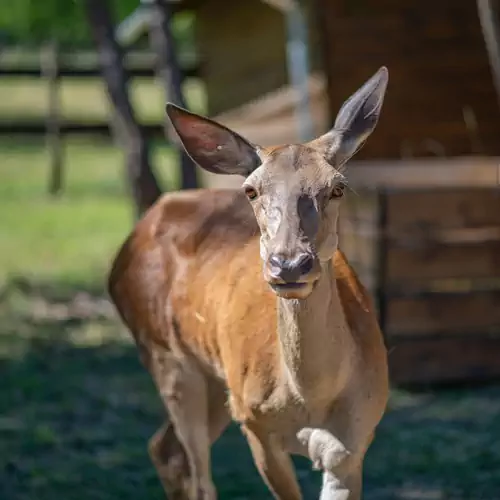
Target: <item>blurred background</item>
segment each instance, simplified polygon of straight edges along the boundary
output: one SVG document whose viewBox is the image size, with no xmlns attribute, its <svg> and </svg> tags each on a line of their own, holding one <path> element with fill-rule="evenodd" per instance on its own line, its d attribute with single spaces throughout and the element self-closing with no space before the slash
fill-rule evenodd
<svg viewBox="0 0 500 500">
<path fill-rule="evenodd" d="M 352 189 L 342 207 L 340 244 L 375 299 L 388 344 L 392 386 L 389 408 L 365 462 L 365 499 L 456 500 L 500 499 L 500 198 L 499 194 L 500 116 L 500 33 L 497 1 L 361 0 L 270 1 L 122 0 L 19 0 L 0 3 L 0 499 L 11 500 L 164 498 L 147 450 L 147 441 L 162 421 L 163 410 L 148 375 L 138 361 L 135 348 L 105 294 L 105 280 L 112 259 L 137 218 L 164 192 L 201 186 L 238 186 L 242 179 L 204 174 L 182 154 L 164 119 L 166 99 L 215 118 L 261 145 L 307 140 L 329 129 L 342 102 L 383 64 L 390 69 L 389 87 L 378 129 L 350 165 L 347 175 Z M 232 426 L 214 447 L 214 476 L 221 500 L 271 498 L 259 477 L 238 429 Z M 306 498 L 316 498 L 320 479 L 306 460 L 295 463 Z"/>
</svg>

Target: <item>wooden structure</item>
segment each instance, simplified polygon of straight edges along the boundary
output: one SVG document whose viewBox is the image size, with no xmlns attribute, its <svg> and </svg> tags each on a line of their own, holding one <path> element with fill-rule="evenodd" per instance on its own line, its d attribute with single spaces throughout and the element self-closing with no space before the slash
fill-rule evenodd
<svg viewBox="0 0 500 500">
<path fill-rule="evenodd" d="M 339 104 L 361 81 L 381 64 L 385 64 L 390 70 L 390 82 L 382 116 L 376 132 L 376 139 L 370 141 L 360 153 L 360 158 L 394 158 L 442 155 L 453 156 L 475 154 L 500 155 L 500 111 L 485 43 L 475 1 L 432 0 L 365 0 L 361 2 L 317 0 L 324 43 L 325 63 L 332 114 Z"/>
<path fill-rule="evenodd" d="M 497 310 L 500 293 L 500 219 L 499 160 L 493 157 L 500 155 L 500 109 L 478 14 L 476 2 L 430 1 L 365 0 L 361 2 L 318 0 L 326 58 L 325 70 L 331 114 L 335 113 L 340 103 L 377 65 L 386 64 L 390 71 L 390 83 L 381 119 L 376 132 L 356 158 L 371 160 L 363 167 L 351 166 L 351 183 L 360 196 L 350 196 L 342 218 L 342 244 L 363 279 L 377 298 L 381 321 L 390 347 L 391 378 L 394 383 L 444 382 L 482 380 L 500 376 L 500 317 Z"/>
<path fill-rule="evenodd" d="M 490 68 L 487 51 L 475 2 L 415 0 L 365 0 L 356 2 L 349 0 L 310 0 L 305 3 L 309 27 L 309 53 L 312 72 L 326 77 L 325 89 L 331 120 L 344 99 L 381 65 L 387 65 L 390 71 L 390 84 L 376 138 L 363 147 L 360 158 L 401 158 L 429 156 L 492 155 L 500 154 L 500 111 Z M 248 104 L 266 94 L 278 91 L 288 84 L 286 65 L 286 28 L 283 14 L 263 0 L 248 0 L 244 2 L 228 2 L 224 0 L 182 0 L 176 7 L 197 10 L 196 36 L 207 95 L 207 113 L 216 116 Z"/>
<path fill-rule="evenodd" d="M 348 194 L 342 215 L 340 241 L 362 279 L 377 299 L 381 322 L 389 344 L 392 383 L 420 383 L 481 381 L 500 376 L 500 308 L 500 217 L 499 158 L 463 157 L 465 158 L 384 162 L 353 162 L 350 167 L 351 186 L 357 192 Z"/>
<path fill-rule="evenodd" d="M 207 95 L 208 114 L 214 115 L 233 109 L 287 85 L 288 81 L 286 54 L 286 27 L 283 13 L 262 0 L 245 0 L 245 2 L 229 2 L 225 0 L 208 0 L 201 2 L 187 0 L 186 5 L 197 9 L 197 41 Z M 308 13 L 310 58 L 312 71 L 320 69 L 322 64 L 319 46 L 319 36 L 313 11 L 309 8 Z M 216 17 L 213 12 L 219 12 Z"/>
</svg>

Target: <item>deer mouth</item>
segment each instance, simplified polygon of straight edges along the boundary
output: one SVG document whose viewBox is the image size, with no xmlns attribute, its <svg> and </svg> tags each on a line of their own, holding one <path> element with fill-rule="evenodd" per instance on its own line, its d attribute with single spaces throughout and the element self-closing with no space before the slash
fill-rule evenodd
<svg viewBox="0 0 500 500">
<path fill-rule="evenodd" d="M 310 284 L 306 282 L 292 282 L 288 283 L 271 283 L 270 285 L 273 290 L 293 290 L 306 288 L 311 285 Z"/>
<path fill-rule="evenodd" d="M 270 283 L 269 284 L 271 288 L 275 293 L 278 297 L 286 299 L 304 299 L 308 297 L 314 288 L 316 281 L 314 282 L 292 282 Z"/>
</svg>

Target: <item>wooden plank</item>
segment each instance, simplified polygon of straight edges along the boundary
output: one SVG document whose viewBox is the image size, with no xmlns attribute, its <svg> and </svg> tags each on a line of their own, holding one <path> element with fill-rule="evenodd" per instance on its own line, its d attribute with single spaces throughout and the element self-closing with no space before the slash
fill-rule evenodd
<svg viewBox="0 0 500 500">
<path fill-rule="evenodd" d="M 197 43 L 203 63 L 203 75 L 206 87 L 208 111 L 210 115 L 221 113 L 284 85 L 287 80 L 285 44 L 286 35 L 284 19 L 281 13 L 260 1 L 255 0 L 239 3 L 228 3 L 224 0 L 210 0 L 202 4 L 197 14 Z M 219 16 L 212 15 L 216 11 L 222 12 Z M 255 33 L 260 33 L 256 38 Z"/>
<path fill-rule="evenodd" d="M 247 102 L 266 93 L 277 89 L 288 83 L 286 52 L 286 23 L 282 13 L 258 0 L 253 0 L 233 4 L 218 0 L 211 0 L 201 8 L 197 18 L 199 22 L 199 37 L 201 49 L 205 54 L 203 70 L 208 94 L 208 103 L 210 112 L 218 113 Z M 309 40 L 309 66 L 313 72 L 321 69 L 317 47 L 319 37 L 311 18 L 309 5 L 303 5 L 309 27 L 307 35 Z M 221 7 L 225 14 L 216 18 L 211 14 L 218 9 L 216 3 L 222 3 Z M 258 37 L 253 36 L 256 32 L 260 33 Z"/>
<path fill-rule="evenodd" d="M 294 112 L 291 107 L 288 113 L 273 119 L 267 119 L 260 123 L 249 123 L 244 120 L 219 120 L 226 126 L 236 131 L 247 139 L 264 147 L 282 144 L 293 143 L 299 142 L 298 129 Z M 313 98 L 311 100 L 311 107 L 315 110 L 312 114 L 314 131 L 317 136 L 325 131 L 326 116 L 318 104 L 321 102 Z"/>
<path fill-rule="evenodd" d="M 386 300 L 398 298 L 420 298 L 432 294 L 443 294 L 447 293 L 458 294 L 469 294 L 489 292 L 494 292 L 500 290 L 500 276 L 489 276 L 487 277 L 477 278 L 471 279 L 467 277 L 461 278 L 445 278 L 426 281 L 415 282 L 405 281 L 398 284 L 390 284 L 386 285 L 385 289 L 380 291 L 384 296 Z"/>
<path fill-rule="evenodd" d="M 468 338 L 446 338 L 414 340 L 403 340 L 393 343 L 389 357 L 390 378 L 392 384 L 418 384 L 485 381 L 500 378 L 500 337 L 470 337 Z"/>
<path fill-rule="evenodd" d="M 465 244 L 449 246 L 445 245 L 438 245 L 425 249 L 409 249 L 388 245 L 387 254 L 387 276 L 390 281 L 401 282 L 412 280 L 416 282 L 447 278 L 486 278 L 494 276 L 500 276 L 500 242 L 494 241 L 484 243 L 480 245 L 471 245 Z"/>
<path fill-rule="evenodd" d="M 376 286 L 376 276 L 378 241 L 377 223 L 378 217 L 378 199 L 376 193 L 370 192 L 354 193 L 348 192 L 340 209 L 339 226 L 339 246 L 344 252 L 360 278 L 361 282 L 373 293 Z"/>
<path fill-rule="evenodd" d="M 49 192 L 52 196 L 56 196 L 60 195 L 63 189 L 64 175 L 64 146 L 62 140 L 60 128 L 61 114 L 61 101 L 60 97 L 61 83 L 59 71 L 59 46 L 56 40 L 53 40 L 40 51 L 40 62 L 42 73 L 47 81 L 48 91 L 48 113 L 46 117 L 46 143 L 50 156 Z"/>
<path fill-rule="evenodd" d="M 66 135 L 101 135 L 106 137 L 111 135 L 112 131 L 109 123 L 103 122 L 76 122 L 62 121 L 60 127 L 61 134 Z M 45 134 L 46 126 L 44 122 L 40 120 L 32 121 L 27 121 L 9 122 L 5 121 L 0 123 L 0 135 L 24 135 L 28 136 L 33 135 L 41 135 Z M 165 142 L 164 127 L 160 124 L 145 124 L 141 126 L 149 138 L 150 137 L 159 138 Z"/>
<path fill-rule="evenodd" d="M 388 211 L 388 228 L 415 227 L 430 229 L 490 226 L 500 225 L 500 189 L 470 189 L 452 189 L 444 191 L 396 192 L 389 193 L 387 197 Z"/>
<path fill-rule="evenodd" d="M 500 226 L 487 226 L 476 228 L 438 229 L 426 226 L 414 227 L 410 226 L 408 229 L 399 231 L 391 230 L 386 230 L 383 232 L 388 243 L 397 247 L 405 248 L 416 251 L 423 251 L 435 248 L 438 245 L 472 245 L 500 241 Z M 357 224 L 357 230 L 361 235 L 365 234 L 366 230 L 363 225 Z"/>
<path fill-rule="evenodd" d="M 417 298 L 395 298 L 387 301 L 386 324 L 386 333 L 392 337 L 420 335 L 424 336 L 433 334 L 452 335 L 462 332 L 472 335 L 486 331 L 496 330 L 500 332 L 500 291 L 491 291 L 491 292 L 448 294 L 430 294 Z"/>
<path fill-rule="evenodd" d="M 353 161 L 349 163 L 346 173 L 350 185 L 355 189 L 385 189 L 410 190 L 456 188 L 491 188 L 500 189 L 500 158 L 496 157 L 479 157 L 427 158 L 415 160 L 385 161 L 374 160 L 368 161 Z"/>
<path fill-rule="evenodd" d="M 73 49 L 60 52 L 59 76 L 66 78 L 97 78 L 102 77 L 98 61 L 99 57 L 95 49 L 89 50 Z M 20 51 L 16 49 L 12 50 L 5 46 L 0 54 L 0 76 L 21 77 L 42 77 L 42 71 L 36 51 L 32 50 Z M 156 55 L 150 50 L 125 50 L 124 61 L 127 71 L 131 77 L 155 77 Z M 200 77 L 200 66 L 197 60 L 184 57 L 181 53 L 180 67 L 185 77 Z"/>
<path fill-rule="evenodd" d="M 449 229 L 437 230 L 432 229 L 425 231 L 427 233 L 422 242 L 424 245 L 427 241 L 427 246 L 436 244 L 445 244 L 449 245 L 454 244 L 474 244 L 483 243 L 500 240 L 500 226 L 484 226 L 486 227 Z M 395 234 L 394 239 L 398 241 Z"/>
<path fill-rule="evenodd" d="M 358 158 L 378 158 L 383 159 L 400 157 L 404 144 L 410 144 L 414 155 L 419 156 L 426 154 L 422 143 L 429 138 L 442 144 L 448 156 L 473 153 L 500 154 L 500 144 L 498 139 L 500 128 L 499 112 L 486 51 L 477 15 L 476 2 L 435 2 L 416 0 L 406 0 L 402 8 L 401 3 L 370 0 L 359 2 L 344 0 L 334 2 L 318 1 L 321 7 L 330 49 L 324 56 L 324 65 L 329 69 L 328 89 L 333 113 L 344 98 L 380 64 L 386 64 L 390 72 L 389 91 L 384 103 L 384 111 L 373 137 L 360 152 Z M 466 106 L 473 110 L 479 127 L 467 127 L 462 111 Z M 432 16 L 427 15 L 430 9 L 434 12 Z M 422 103 L 426 103 L 424 113 Z"/>
<path fill-rule="evenodd" d="M 207 96 L 208 111 L 210 115 L 216 115 L 249 102 L 268 92 L 274 91 L 288 83 L 286 56 L 286 31 L 285 18 L 281 12 L 259 0 L 249 0 L 245 2 L 229 3 L 225 0 L 210 0 L 204 2 L 197 13 L 197 43 L 203 63 L 202 70 Z M 308 5 L 304 5 L 307 14 L 310 64 L 311 71 L 318 71 L 321 66 L 317 49 L 319 36 L 310 14 Z M 218 16 L 213 15 L 215 11 L 223 12 Z"/>
<path fill-rule="evenodd" d="M 96 79 L 101 77 L 100 69 L 93 67 L 60 67 L 59 76 L 66 78 L 85 79 L 83 78 Z M 0 77 L 42 77 L 42 71 L 40 67 L 21 67 L 17 68 L 0 66 Z M 134 67 L 126 69 L 131 77 L 145 77 L 154 78 L 156 73 L 153 67 Z M 184 64 L 181 70 L 185 78 L 200 78 L 200 67 L 196 64 Z"/>
<path fill-rule="evenodd" d="M 267 93 L 236 108 L 231 109 L 220 114 L 214 118 L 224 124 L 236 121 L 251 123 L 274 118 L 278 115 L 293 112 L 299 98 L 291 85 L 285 85 L 278 89 Z M 325 80 L 323 75 L 318 72 L 311 74 L 308 80 L 309 98 L 321 99 L 322 103 L 326 102 Z M 258 125 L 262 125 L 261 121 Z"/>
</svg>

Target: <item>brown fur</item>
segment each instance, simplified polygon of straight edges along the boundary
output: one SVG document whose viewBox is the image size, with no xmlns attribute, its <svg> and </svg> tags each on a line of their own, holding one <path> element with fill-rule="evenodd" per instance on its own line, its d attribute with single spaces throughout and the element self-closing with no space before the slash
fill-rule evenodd
<svg viewBox="0 0 500 500">
<path fill-rule="evenodd" d="M 137 225 L 116 258 L 109 280 L 110 293 L 124 321 L 128 325 L 141 349 L 143 362 L 153 374 L 158 372 L 156 351 L 176 354 L 180 351 L 194 358 L 215 392 L 221 394 L 226 386 L 232 399 L 233 417 L 247 426 L 259 421 L 259 410 L 279 384 L 279 352 L 276 331 L 276 297 L 262 278 L 257 225 L 252 211 L 242 192 L 228 190 L 208 191 L 166 194 Z M 386 356 L 371 301 L 341 251 L 336 251 L 333 261 L 335 282 L 353 338 L 357 344 L 358 354 L 369 367 L 385 368 Z M 386 375 L 382 369 L 377 406 L 378 418 L 382 415 L 387 395 Z M 217 410 L 224 414 L 225 399 L 221 397 Z M 159 386 L 164 383 L 159 376 L 154 376 Z M 362 377 L 371 376 L 366 370 Z M 166 462 L 173 461 L 172 457 L 167 457 Z"/>
</svg>

